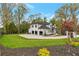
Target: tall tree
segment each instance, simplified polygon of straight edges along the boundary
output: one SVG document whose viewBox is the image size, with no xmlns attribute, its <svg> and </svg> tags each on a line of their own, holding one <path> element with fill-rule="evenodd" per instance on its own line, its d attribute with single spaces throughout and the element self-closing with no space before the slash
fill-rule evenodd
<svg viewBox="0 0 79 59">
<path fill-rule="evenodd" d="M 45 16 L 43 21 L 46 22 L 47 22 L 47 18 Z"/>
<path fill-rule="evenodd" d="M 61 34 L 61 20 L 56 19 L 56 17 L 55 17 L 51 19 L 50 22 L 53 26 L 55 24 L 57 28 L 57 33 L 60 34 Z"/>
<path fill-rule="evenodd" d="M 10 22 L 10 24 L 8 26 L 8 31 L 6 31 L 10 34 L 18 33 L 17 32 L 17 28 L 14 23 L 15 22 Z"/>
<path fill-rule="evenodd" d="M 22 23 L 20 25 L 20 32 L 23 33 L 28 33 L 28 28 L 29 30 L 30 24 L 28 22 L 24 21 L 22 21 Z"/>
<path fill-rule="evenodd" d="M 24 17 L 24 16 L 28 11 L 28 9 L 26 5 L 21 3 L 20 3 L 16 5 L 15 16 L 16 20 L 18 24 L 17 28 L 18 26 L 18 33 L 20 33 L 20 24 L 22 21 Z"/>
<path fill-rule="evenodd" d="M 40 13 L 36 13 L 38 14 L 34 14 L 29 16 L 29 20 L 31 23 L 34 22 L 47 22 L 47 18 L 42 16 L 42 14 Z"/>
<path fill-rule="evenodd" d="M 59 19 L 61 19 L 61 23 L 63 19 L 66 20 L 71 20 L 75 23 L 72 24 L 74 24 L 73 28 L 74 26 L 74 31 L 76 31 L 77 22 L 77 18 L 76 17 L 78 16 L 79 12 L 79 4 L 65 4 L 65 5 L 58 9 L 56 13 L 56 17 Z"/>
<path fill-rule="evenodd" d="M 2 19 L 4 29 L 4 33 L 7 33 L 8 26 L 10 23 L 12 19 L 12 12 L 14 5 L 15 4 L 11 4 L 4 3 L 0 4 L 1 6 L 0 10 L 0 14 Z"/>
</svg>

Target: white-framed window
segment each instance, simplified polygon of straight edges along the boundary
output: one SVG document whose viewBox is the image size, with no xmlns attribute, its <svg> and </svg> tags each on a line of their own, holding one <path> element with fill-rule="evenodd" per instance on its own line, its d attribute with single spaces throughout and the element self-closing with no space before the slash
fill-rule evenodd
<svg viewBox="0 0 79 59">
<path fill-rule="evenodd" d="M 37 24 L 35 24 L 35 28 L 37 28 Z"/>
</svg>

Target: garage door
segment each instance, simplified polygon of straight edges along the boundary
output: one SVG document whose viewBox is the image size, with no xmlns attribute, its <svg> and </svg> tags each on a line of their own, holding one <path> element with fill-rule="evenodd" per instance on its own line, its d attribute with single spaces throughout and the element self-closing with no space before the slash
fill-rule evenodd
<svg viewBox="0 0 79 59">
<path fill-rule="evenodd" d="M 35 34 L 37 34 L 37 31 L 35 31 Z"/>
<path fill-rule="evenodd" d="M 34 34 L 34 31 L 32 31 L 32 34 Z"/>
<path fill-rule="evenodd" d="M 43 35 L 43 32 L 41 31 L 39 31 L 39 35 Z"/>
</svg>

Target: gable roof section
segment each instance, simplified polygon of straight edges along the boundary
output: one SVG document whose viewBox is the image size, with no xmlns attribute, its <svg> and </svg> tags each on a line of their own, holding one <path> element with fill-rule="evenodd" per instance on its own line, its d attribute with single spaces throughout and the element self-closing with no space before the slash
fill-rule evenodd
<svg viewBox="0 0 79 59">
<path fill-rule="evenodd" d="M 43 25 L 38 28 L 40 29 L 51 29 L 45 25 L 46 26 Z"/>
<path fill-rule="evenodd" d="M 31 24 L 37 24 L 42 25 L 38 28 L 41 29 L 51 29 L 45 25 L 50 25 L 50 23 L 46 22 L 34 22 Z"/>
</svg>

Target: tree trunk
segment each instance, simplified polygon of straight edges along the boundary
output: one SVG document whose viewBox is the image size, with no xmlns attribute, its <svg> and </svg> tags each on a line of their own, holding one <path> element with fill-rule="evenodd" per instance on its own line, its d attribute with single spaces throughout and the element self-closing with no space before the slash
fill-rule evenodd
<svg viewBox="0 0 79 59">
<path fill-rule="evenodd" d="M 19 16 L 21 15 L 18 15 L 18 34 L 20 34 L 20 19 Z"/>
</svg>

